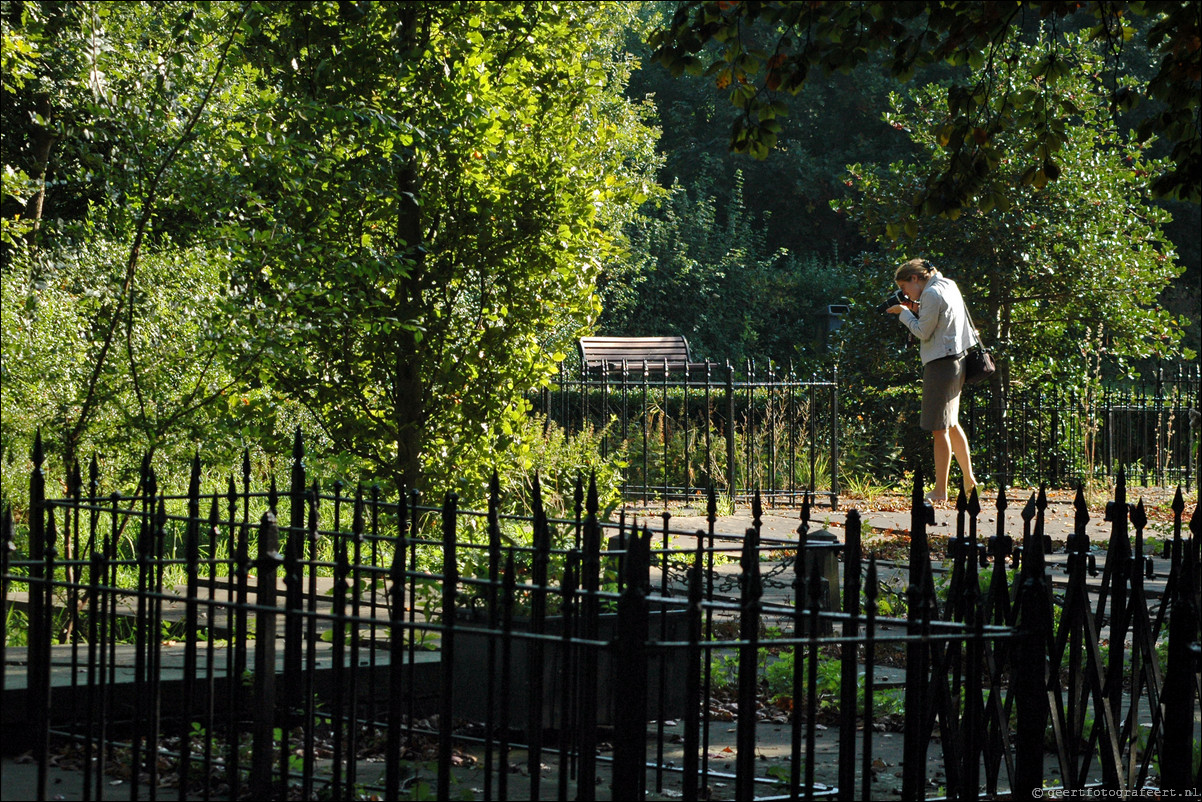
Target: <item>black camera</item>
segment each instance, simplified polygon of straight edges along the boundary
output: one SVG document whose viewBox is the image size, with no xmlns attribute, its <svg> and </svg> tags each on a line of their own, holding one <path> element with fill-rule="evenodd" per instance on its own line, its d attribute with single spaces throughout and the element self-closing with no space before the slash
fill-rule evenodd
<svg viewBox="0 0 1202 802">
<path fill-rule="evenodd" d="M 904 291 L 898 289 L 888 296 L 886 300 L 877 308 L 877 312 L 883 314 L 890 308 L 894 306 L 910 302 L 912 301 Z"/>
</svg>

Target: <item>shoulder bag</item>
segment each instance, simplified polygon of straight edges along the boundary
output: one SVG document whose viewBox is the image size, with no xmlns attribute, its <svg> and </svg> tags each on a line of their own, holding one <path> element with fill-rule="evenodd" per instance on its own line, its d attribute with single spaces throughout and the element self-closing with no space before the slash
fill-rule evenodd
<svg viewBox="0 0 1202 802">
<path fill-rule="evenodd" d="M 993 357 L 983 346 L 978 332 L 965 303 L 965 311 L 977 341 L 966 353 L 965 370 L 965 383 L 970 384 L 977 384 L 988 379 L 996 372 L 996 366 Z"/>
</svg>

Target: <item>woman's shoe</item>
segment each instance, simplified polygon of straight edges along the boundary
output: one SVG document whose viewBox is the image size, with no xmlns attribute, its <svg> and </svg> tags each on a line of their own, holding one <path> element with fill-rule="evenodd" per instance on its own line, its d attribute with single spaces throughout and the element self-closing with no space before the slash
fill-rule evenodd
<svg viewBox="0 0 1202 802">
<path fill-rule="evenodd" d="M 933 490 L 925 494 L 924 499 L 933 503 L 944 503 L 948 500 L 946 495 L 936 495 Z"/>
</svg>

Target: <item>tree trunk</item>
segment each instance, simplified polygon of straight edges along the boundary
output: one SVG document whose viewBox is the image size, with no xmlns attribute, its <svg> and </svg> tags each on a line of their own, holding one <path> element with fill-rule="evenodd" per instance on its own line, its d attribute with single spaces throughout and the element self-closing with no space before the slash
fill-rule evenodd
<svg viewBox="0 0 1202 802">
<path fill-rule="evenodd" d="M 401 331 L 397 344 L 393 394 L 395 435 L 397 439 L 396 479 L 404 488 L 421 488 L 421 467 L 420 458 L 424 442 L 426 410 L 425 395 L 421 367 L 421 345 L 414 331 Z M 403 241 L 403 251 L 409 264 L 409 274 L 400 279 L 395 297 L 398 308 L 398 320 L 407 322 L 416 319 L 421 303 L 421 281 L 425 265 L 420 202 L 420 183 L 415 165 L 411 161 L 402 168 L 398 177 L 398 238 Z"/>
<path fill-rule="evenodd" d="M 45 185 L 52 148 L 59 138 L 49 123 L 52 111 L 48 96 L 43 94 L 37 98 L 37 112 L 43 119 L 46 125 L 36 126 L 37 133 L 32 145 L 33 160 L 36 167 L 37 192 L 31 197 L 26 207 L 26 215 L 32 222 L 32 227 L 26 235 L 28 243 L 35 246 L 40 229 L 40 222 L 43 216 L 45 197 Z"/>
</svg>

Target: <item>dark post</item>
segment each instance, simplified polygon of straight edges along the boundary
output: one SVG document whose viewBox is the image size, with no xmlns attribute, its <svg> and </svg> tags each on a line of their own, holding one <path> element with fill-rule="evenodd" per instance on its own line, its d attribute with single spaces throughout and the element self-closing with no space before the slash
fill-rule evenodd
<svg viewBox="0 0 1202 802">
<path fill-rule="evenodd" d="M 314 480 L 305 497 L 307 515 L 304 538 L 311 565 L 308 578 L 309 610 L 310 614 L 305 627 L 306 636 L 305 661 L 310 670 L 304 672 L 303 690 L 304 696 L 303 714 L 306 721 L 312 721 L 316 706 L 314 689 L 317 660 L 317 620 L 316 613 L 318 601 L 316 564 L 317 560 L 320 492 L 318 481 Z M 304 737 L 304 753 L 302 773 L 302 796 L 309 799 L 313 789 L 315 762 L 315 733 L 313 727 L 306 727 Z M 399 506 L 399 528 L 403 533 L 405 522 L 405 508 L 402 494 Z M 399 607 L 402 615 L 404 610 L 403 595 L 394 598 L 394 606 Z M 393 629 L 394 636 L 401 630 Z"/>
<path fill-rule="evenodd" d="M 830 490 L 831 496 L 832 510 L 837 510 L 840 489 L 839 482 L 838 412 L 839 406 L 838 383 L 838 368 L 834 367 L 832 374 L 831 403 L 831 451 L 830 460 L 831 486 Z"/>
<path fill-rule="evenodd" d="M 149 672 L 148 665 L 152 656 L 150 641 L 158 638 L 158 632 L 153 629 L 150 622 L 154 547 L 153 518 L 154 479 L 148 457 L 142 461 L 141 482 L 145 494 L 142 500 L 138 531 L 136 538 L 138 581 L 136 607 L 136 624 L 134 665 L 135 725 L 131 740 L 131 765 L 141 770 L 143 757 L 147 742 L 144 729 L 148 729 L 152 716 L 150 709 Z"/>
<path fill-rule="evenodd" d="M 35 756 L 38 764 L 38 799 L 48 799 L 48 712 L 42 709 L 49 693 L 50 641 L 50 615 L 48 585 L 52 578 L 45 575 L 45 476 L 43 471 L 44 453 L 40 429 L 36 435 L 32 456 L 33 466 L 30 478 L 29 538 L 30 573 L 29 590 L 30 604 L 27 677 L 26 717 L 34 729 Z"/>
<path fill-rule="evenodd" d="M 711 479 L 707 495 L 707 557 L 705 598 L 707 603 L 714 600 L 714 565 L 715 527 L 717 516 L 716 489 Z M 710 716 L 708 702 L 703 709 L 701 756 L 701 775 L 704 783 L 708 779 L 709 759 L 709 724 Z M 702 671 L 702 700 L 709 700 L 712 684 L 712 652 L 707 651 L 703 660 Z M 713 633 L 713 620 L 714 612 L 712 607 L 707 607 L 705 614 L 704 633 L 703 640 L 710 640 Z"/>
<path fill-rule="evenodd" d="M 1197 670 L 1190 643 L 1198 638 L 1200 613 L 1197 607 L 1199 572 L 1195 551 L 1192 547 L 1186 551 L 1181 561 L 1181 574 L 1173 597 L 1169 625 L 1169 651 L 1163 698 L 1172 702 L 1166 706 L 1164 729 L 1164 747 L 1162 780 L 1166 789 L 1184 791 L 1196 786 L 1196 778 L 1191 776 L 1193 729 L 1193 715 L 1196 708 L 1194 679 Z M 1191 528 L 1195 533 L 1193 540 L 1198 540 L 1199 516 L 1196 506 L 1192 519 Z"/>
<path fill-rule="evenodd" d="M 1105 607 L 1109 579 L 1111 592 L 1110 613 L 1110 648 L 1105 685 L 1111 710 L 1120 712 L 1122 703 L 1125 641 L 1130 621 L 1127 586 L 1132 558 L 1128 527 L 1129 507 L 1126 498 L 1125 472 L 1120 469 L 1117 476 L 1114 500 L 1107 505 L 1105 518 L 1112 526 L 1101 590 L 1099 594 L 1097 620 L 1102 620 L 1102 611 Z M 1102 761 L 1104 782 L 1117 786 L 1121 780 L 1110 761 Z"/>
<path fill-rule="evenodd" d="M 841 712 L 839 758 L 839 788 L 841 801 L 855 799 L 854 777 L 855 767 L 857 672 L 858 665 L 856 640 L 859 636 L 861 539 L 861 522 L 858 510 L 852 509 L 847 514 L 845 525 L 843 603 L 843 612 L 847 616 L 843 624 L 844 642 L 841 646 Z"/>
<path fill-rule="evenodd" d="M 688 649 L 686 659 L 686 675 L 682 798 L 688 802 L 696 802 L 698 795 L 700 707 L 704 700 L 701 695 L 701 666 L 702 652 L 700 644 L 702 629 L 702 609 L 704 596 L 702 575 L 704 532 L 698 531 L 694 562 L 689 571 L 688 606 Z"/>
<path fill-rule="evenodd" d="M 561 587 L 561 607 L 563 619 L 560 646 L 559 700 L 560 704 L 559 772 L 558 799 L 568 799 L 568 784 L 573 765 L 573 750 L 574 726 L 572 701 L 573 681 L 576 675 L 576 664 L 572 642 L 575 632 L 574 599 L 578 586 L 577 578 L 580 562 L 580 554 L 573 548 L 566 557 L 565 572 Z"/>
<path fill-rule="evenodd" d="M 726 421 L 727 493 L 733 507 L 736 491 L 735 403 L 734 376 L 734 367 L 727 361 L 726 368 Z"/>
<path fill-rule="evenodd" d="M 1013 539 L 1005 534 L 1005 511 L 1008 506 L 1004 487 L 1000 487 L 996 504 L 998 513 L 997 524 L 997 534 L 989 538 L 988 551 L 993 560 L 993 569 L 985 603 L 984 615 L 986 622 L 1000 625 L 1010 619 L 1010 607 L 1005 564 L 1012 551 Z"/>
<path fill-rule="evenodd" d="M 340 530 L 338 513 L 340 485 L 335 481 L 335 513 L 334 518 L 335 558 L 332 615 L 333 640 L 331 649 L 333 690 L 331 694 L 331 726 L 333 730 L 331 786 L 333 798 L 338 798 L 342 793 L 345 749 L 346 721 L 345 689 L 347 680 L 346 642 L 348 625 L 347 604 L 347 591 L 351 576 L 351 566 L 347 551 L 347 540 Z"/>
<path fill-rule="evenodd" d="M 512 653 L 512 634 L 514 598 L 516 593 L 515 570 L 513 552 L 511 548 L 507 553 L 502 583 L 501 606 L 500 613 L 501 621 L 500 696 L 499 700 L 500 714 L 500 731 L 498 783 L 498 799 L 505 800 L 509 798 L 508 792 L 510 700 Z"/>
<path fill-rule="evenodd" d="M 360 736 L 359 717 L 359 683 L 358 678 L 360 662 L 361 626 L 360 621 L 363 584 L 361 580 L 361 568 L 363 564 L 362 547 L 365 529 L 363 484 L 356 484 L 352 513 L 352 530 L 351 534 L 352 550 L 350 593 L 351 597 L 351 615 L 348 662 L 347 705 L 348 709 L 347 748 L 346 780 L 348 787 L 354 788 L 357 782 L 358 768 L 358 745 Z"/>
<path fill-rule="evenodd" d="M 819 621 L 823 579 L 820 572 L 820 560 L 814 559 L 810 566 L 810 575 L 807 589 L 808 593 L 808 632 L 806 680 L 807 680 L 806 707 L 808 712 L 806 722 L 805 797 L 808 802 L 814 798 L 815 774 L 817 760 L 816 751 L 816 725 Z"/>
<path fill-rule="evenodd" d="M 599 596 L 601 563 L 600 558 L 601 531 L 597 519 L 599 508 L 595 472 L 590 477 L 586 503 L 586 515 L 584 525 L 581 585 L 583 590 L 582 613 L 579 629 L 583 638 L 591 641 L 597 638 L 600 603 Z M 595 797 L 596 777 L 595 747 L 596 743 L 597 693 L 595 672 L 580 671 L 578 697 L 580 704 L 579 739 L 580 763 L 577 777 L 578 799 L 589 802 Z M 595 664 L 596 650 L 594 646 L 582 646 L 580 664 Z"/>
<path fill-rule="evenodd" d="M 754 798 L 756 719 L 756 707 L 758 676 L 758 648 L 762 590 L 759 568 L 758 538 L 755 528 L 748 528 L 745 534 L 741 563 L 740 637 L 738 679 L 736 778 L 736 802 L 751 802 Z"/>
<path fill-rule="evenodd" d="M 251 797 L 257 799 L 272 799 L 272 755 L 275 714 L 275 685 L 276 615 L 274 609 L 276 602 L 276 570 L 282 559 L 278 552 L 278 527 L 275 514 L 268 512 L 262 516 L 259 534 L 259 558 L 257 564 L 257 596 L 255 665 L 254 682 L 254 720 L 252 736 L 252 761 L 250 779 Z"/>
<path fill-rule="evenodd" d="M 626 587 L 618 601 L 618 628 L 615 653 L 617 687 L 622 689 L 622 694 L 615 694 L 614 727 L 613 800 L 644 800 L 645 784 L 647 680 L 647 641 L 649 633 L 649 607 L 647 597 L 651 533 L 646 529 L 641 536 L 637 530 L 631 532 L 626 563 L 627 577 Z"/>
<path fill-rule="evenodd" d="M 307 481 L 301 432 L 298 425 L 294 437 L 289 493 L 289 525 L 285 547 L 285 566 L 284 577 L 286 614 L 284 624 L 284 692 L 281 701 L 284 708 L 294 710 L 300 706 L 303 685 L 301 679 L 303 618 L 300 614 L 304 604 L 301 565 L 303 557 L 306 531 L 305 524 Z"/>
<path fill-rule="evenodd" d="M 385 799 L 398 799 L 401 787 L 401 737 L 403 726 L 403 691 L 405 656 L 405 597 L 406 575 L 406 515 L 405 492 L 403 486 L 399 492 L 397 536 L 394 542 L 393 563 L 390 570 L 389 608 L 390 622 L 389 649 L 389 675 L 386 752 L 385 759 Z M 491 779 L 486 773 L 486 784 Z M 312 720 L 306 715 L 306 721 Z"/>
<path fill-rule="evenodd" d="M 926 630 L 926 620 L 929 616 L 927 587 L 930 568 L 926 526 L 935 522 L 933 506 L 923 497 L 923 479 L 921 470 L 916 470 L 912 494 L 911 535 L 909 582 L 907 589 L 908 611 L 908 630 L 905 702 L 906 716 L 904 733 L 903 798 L 910 800 L 925 799 L 925 765 L 928 744 L 923 731 L 924 715 L 915 715 L 914 711 L 925 711 L 927 707 L 927 694 L 928 644 L 924 637 Z"/>
<path fill-rule="evenodd" d="M 875 556 L 870 556 L 865 579 L 865 663 L 864 694 L 864 730 L 862 748 L 861 777 L 861 801 L 868 802 L 871 798 L 871 786 L 873 778 L 872 760 L 873 698 L 875 651 L 875 621 L 877 610 L 878 583 Z"/>
<path fill-rule="evenodd" d="M 963 690 L 964 694 L 962 732 L 962 799 L 976 799 L 979 791 L 981 732 L 983 720 L 983 703 L 981 691 L 981 676 L 984 650 L 983 633 L 984 620 L 981 609 L 977 559 L 977 538 L 976 523 L 980 508 L 977 490 L 975 487 L 968 502 L 967 510 L 971 518 L 968 548 L 969 554 L 965 564 L 963 618 L 967 640 Z"/>
<path fill-rule="evenodd" d="M 1050 596 L 1045 569 L 1041 513 L 1039 526 L 1033 534 L 1029 529 L 1024 532 L 1022 571 L 1016 603 L 1018 610 L 1018 631 L 1017 658 L 1014 664 L 1014 690 L 1017 712 L 1015 755 L 1016 766 L 1014 796 L 1029 799 L 1035 789 L 1041 788 L 1044 776 L 1044 739 L 1049 713 L 1047 695 L 1047 648 L 1051 630 Z"/>
<path fill-rule="evenodd" d="M 442 512 L 443 570 L 442 604 L 441 671 L 439 718 L 439 752 L 437 786 L 437 799 L 450 799 L 450 782 L 452 749 L 453 719 L 454 659 L 457 587 L 459 579 L 456 548 L 456 526 L 458 497 L 453 492 L 446 496 Z"/>
<path fill-rule="evenodd" d="M 805 602 L 808 597 L 805 568 L 808 537 L 810 496 L 806 492 L 801 512 L 801 521 L 797 529 L 798 539 L 795 552 L 793 590 L 793 636 L 799 643 L 793 647 L 793 674 L 791 679 L 793 704 L 793 714 L 791 718 L 791 739 L 789 793 L 792 800 L 798 799 L 802 780 L 800 772 L 803 744 L 802 721 L 802 709 L 807 710 L 807 719 L 812 720 L 815 712 L 812 707 L 803 707 L 801 700 L 806 697 L 810 703 L 814 700 L 805 696 L 803 688 L 804 675 L 802 653 L 800 642 L 804 630 L 805 616 Z"/>
<path fill-rule="evenodd" d="M 528 764 L 531 782 L 531 800 L 538 800 L 540 794 L 545 684 L 545 644 L 543 640 L 546 630 L 547 585 L 551 544 L 549 527 L 542 499 L 540 479 L 536 472 L 533 483 L 533 557 L 530 631 L 533 636 L 528 647 L 530 675 L 527 679 L 529 691 L 528 717 L 527 722 Z"/>
<path fill-rule="evenodd" d="M 487 609 L 489 634 L 486 657 L 486 692 L 484 778 L 484 799 L 492 800 L 494 751 L 493 746 L 496 726 L 497 666 L 497 640 L 495 634 L 499 630 L 500 614 L 498 593 L 501 567 L 500 498 L 500 486 L 499 475 L 495 469 L 490 480 L 488 510 L 488 551 L 489 567 L 487 593 Z"/>
<path fill-rule="evenodd" d="M 186 711 L 192 710 L 195 695 L 198 657 L 196 644 L 198 623 L 200 514 L 199 510 L 200 468 L 199 454 L 195 454 L 189 482 L 185 542 L 186 597 L 185 604 L 185 653 L 183 675 L 183 704 Z M 178 771 L 181 790 L 188 787 L 190 764 L 190 716 L 181 716 L 180 721 L 180 757 Z"/>
</svg>

